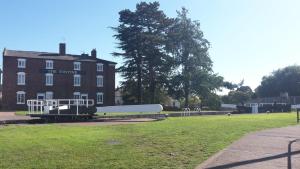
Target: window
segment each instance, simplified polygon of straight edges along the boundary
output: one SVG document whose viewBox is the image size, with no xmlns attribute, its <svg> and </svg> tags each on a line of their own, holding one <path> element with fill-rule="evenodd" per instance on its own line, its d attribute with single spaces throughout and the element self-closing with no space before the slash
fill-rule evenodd
<svg viewBox="0 0 300 169">
<path fill-rule="evenodd" d="M 81 76 L 77 74 L 75 75 L 74 76 L 74 86 L 80 86 L 81 84 Z"/>
<path fill-rule="evenodd" d="M 46 69 L 53 69 L 53 61 L 51 60 L 46 60 Z"/>
<path fill-rule="evenodd" d="M 81 70 L 81 63 L 79 62 L 74 62 L 74 70 Z"/>
<path fill-rule="evenodd" d="M 97 99 L 96 97 L 97 101 L 97 104 L 103 104 L 103 93 L 99 92 L 98 94 L 97 92 Z"/>
<path fill-rule="evenodd" d="M 74 99 L 80 99 L 80 92 L 75 92 L 73 93 Z"/>
<path fill-rule="evenodd" d="M 46 99 L 53 99 L 53 92 L 46 92 Z"/>
<path fill-rule="evenodd" d="M 96 84 L 97 82 L 97 87 L 103 87 L 103 76 L 99 75 L 98 77 L 97 75 Z"/>
<path fill-rule="evenodd" d="M 17 94 L 17 104 L 25 104 L 25 92 L 23 91 L 18 91 Z"/>
<path fill-rule="evenodd" d="M 103 64 L 101 63 L 97 63 L 97 70 L 98 72 L 102 72 L 103 70 Z"/>
<path fill-rule="evenodd" d="M 46 86 L 53 86 L 53 74 L 51 73 L 47 73 L 45 74 L 46 78 Z"/>
<path fill-rule="evenodd" d="M 20 85 L 25 85 L 25 73 L 23 72 L 18 72 L 17 75 L 17 84 Z"/>
<path fill-rule="evenodd" d="M 81 99 L 88 99 L 88 94 L 81 94 Z"/>
<path fill-rule="evenodd" d="M 45 93 L 37 93 L 37 99 L 40 100 L 44 100 L 45 98 Z"/>
<path fill-rule="evenodd" d="M 18 68 L 26 68 L 26 59 L 18 59 Z"/>
</svg>

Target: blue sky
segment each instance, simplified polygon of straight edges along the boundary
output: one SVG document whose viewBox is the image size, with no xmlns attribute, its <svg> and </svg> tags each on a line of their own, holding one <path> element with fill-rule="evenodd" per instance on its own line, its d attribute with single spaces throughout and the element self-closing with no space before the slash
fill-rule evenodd
<svg viewBox="0 0 300 169">
<path fill-rule="evenodd" d="M 170 17 L 176 17 L 176 10 L 179 10 L 184 5 L 190 12 L 190 17 L 194 20 L 199 20 L 201 24 L 201 28 L 205 36 L 210 42 L 212 46 L 209 52 L 214 64 L 214 71 L 223 76 L 226 80 L 237 83 L 243 79 L 245 80 L 245 85 L 250 85 L 254 90 L 260 83 L 262 76 L 267 75 L 276 69 L 284 67 L 288 65 L 299 64 L 300 47 L 300 1 L 296 0 L 171 0 L 160 0 L 161 8 Z M 116 50 L 116 40 L 112 37 L 114 33 L 109 27 L 118 25 L 118 12 L 124 8 L 135 9 L 135 4 L 140 1 L 130 0 L 118 0 L 110 1 L 90 0 L 86 1 L 82 0 L 28 0 L 24 1 L 18 0 L 1 0 L 0 3 L 0 48 L 23 50 L 45 51 L 54 52 L 58 51 L 58 42 L 67 42 L 67 53 L 79 54 L 83 52 L 89 53 L 91 49 L 96 48 L 101 58 L 122 63 L 122 59 L 112 57 L 110 53 Z M 121 80 L 118 76 L 117 80 Z"/>
</svg>

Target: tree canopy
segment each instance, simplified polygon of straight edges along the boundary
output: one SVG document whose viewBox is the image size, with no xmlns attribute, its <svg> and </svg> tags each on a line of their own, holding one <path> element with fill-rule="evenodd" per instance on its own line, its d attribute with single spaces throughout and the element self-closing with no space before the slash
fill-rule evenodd
<svg viewBox="0 0 300 169">
<path fill-rule="evenodd" d="M 275 97 L 280 95 L 280 93 L 287 92 L 291 96 L 299 96 L 300 94 L 300 66 L 296 65 L 292 65 L 294 66 L 288 66 L 282 69 L 277 69 L 279 70 L 274 71 L 269 75 L 262 78 L 261 84 L 257 87 L 255 91 L 258 97 Z"/>
<path fill-rule="evenodd" d="M 166 39 L 166 32 L 168 28 L 172 23 L 173 20 L 167 17 L 162 10 L 159 10 L 159 2 L 150 3 L 142 2 L 136 5 L 136 10 L 132 11 L 128 9 L 123 10 L 119 12 L 120 18 L 119 17 L 120 26 L 113 28 L 117 33 L 114 37 L 119 40 L 118 47 L 123 52 L 114 52 L 114 56 L 121 56 L 125 63 L 118 69 L 122 77 L 126 80 L 123 84 L 123 86 L 128 85 L 134 85 L 135 87 L 124 87 L 133 89 L 135 88 L 135 92 L 128 92 L 133 100 L 137 100 L 138 104 L 142 103 L 142 93 L 146 94 L 150 104 L 158 101 L 154 99 L 157 92 L 157 86 L 163 87 L 163 85 L 168 78 L 168 74 L 170 71 L 172 65 L 170 56 L 166 54 L 164 47 Z M 126 82 L 126 81 L 130 81 L 130 83 Z"/>
<path fill-rule="evenodd" d="M 117 33 L 113 36 L 118 40 L 118 47 L 121 52 L 113 52 L 114 56 L 122 57 L 124 64 L 117 69 L 120 73 L 124 80 L 121 85 L 123 92 L 123 98 L 126 104 L 155 103 L 159 103 L 161 98 L 168 93 L 172 97 L 178 99 L 185 98 L 185 106 L 189 106 L 189 100 L 190 96 L 196 96 L 202 100 L 211 98 L 216 89 L 223 85 L 223 78 L 212 71 L 212 61 L 209 56 L 208 50 L 210 45 L 200 28 L 200 23 L 197 21 L 193 21 L 187 16 L 188 12 L 185 8 L 178 12 L 177 18 L 170 18 L 165 15 L 163 11 L 159 9 L 159 2 L 139 2 L 134 11 L 126 9 L 119 12 L 119 26 L 111 28 Z"/>
<path fill-rule="evenodd" d="M 213 73 L 212 68 L 212 62 L 209 56 L 208 50 L 210 46 L 208 40 L 204 38 L 204 35 L 200 28 L 200 23 L 197 21 L 193 21 L 187 16 L 188 10 L 182 7 L 182 10 L 177 12 L 178 15 L 174 23 L 170 28 L 168 32 L 168 36 L 167 51 L 173 55 L 174 59 L 174 64 L 176 68 L 173 71 L 173 77 L 170 83 L 172 93 L 185 98 L 185 106 L 187 107 L 189 104 L 189 94 L 196 94 L 203 97 L 208 96 L 210 92 L 220 87 L 223 81 L 223 78 Z"/>
<path fill-rule="evenodd" d="M 248 86 L 240 86 L 244 84 L 243 83 L 239 83 L 241 84 L 234 90 L 232 90 L 228 93 L 229 94 L 222 97 L 222 101 L 225 103 L 232 104 L 238 104 L 242 105 L 246 102 L 250 100 L 253 96 L 254 93 L 253 93 L 252 89 Z"/>
</svg>

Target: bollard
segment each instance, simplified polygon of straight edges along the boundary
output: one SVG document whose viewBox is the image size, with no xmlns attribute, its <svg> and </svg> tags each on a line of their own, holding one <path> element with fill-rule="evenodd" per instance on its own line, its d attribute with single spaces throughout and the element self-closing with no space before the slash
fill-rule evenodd
<svg viewBox="0 0 300 169">
<path fill-rule="evenodd" d="M 298 124 L 300 120 L 299 113 L 299 109 L 297 109 L 297 122 Z"/>
</svg>

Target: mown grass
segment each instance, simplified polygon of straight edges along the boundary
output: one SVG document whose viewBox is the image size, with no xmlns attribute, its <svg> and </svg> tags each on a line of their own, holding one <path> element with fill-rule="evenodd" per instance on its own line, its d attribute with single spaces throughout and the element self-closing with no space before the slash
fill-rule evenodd
<svg viewBox="0 0 300 169">
<path fill-rule="evenodd" d="M 28 112 L 29 111 L 17 111 L 16 110 L 15 115 L 21 116 L 25 116 Z"/>
<path fill-rule="evenodd" d="M 247 115 L 219 116 L 207 116 L 176 118 L 172 118 L 162 121 L 128 125 L 106 126 L 86 126 L 53 124 L 49 125 L 28 125 L 22 126 L 18 125 L 0 126 L 0 168 L 38 168 L 76 168 L 80 169 L 87 168 L 97 168 L 101 169 L 110 168 L 128 168 L 126 169 L 153 168 L 161 169 L 166 168 L 193 168 L 215 153 L 224 148 L 247 133 L 268 128 L 287 126 L 296 124 L 295 119 L 295 113 L 287 113 L 285 114 L 269 114 Z"/>
</svg>

